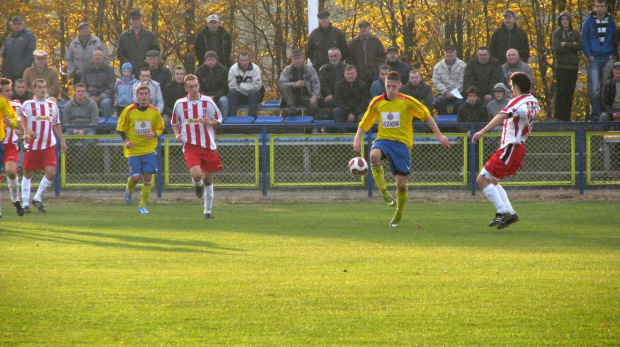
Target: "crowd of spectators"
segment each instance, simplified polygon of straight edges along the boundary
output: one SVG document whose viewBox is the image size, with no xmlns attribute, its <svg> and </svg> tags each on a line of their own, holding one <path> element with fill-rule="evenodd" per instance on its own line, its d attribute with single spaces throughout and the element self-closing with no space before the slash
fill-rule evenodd
<svg viewBox="0 0 620 347">
<path fill-rule="evenodd" d="M 459 121 L 487 121 L 506 105 L 510 97 L 509 76 L 518 71 L 527 73 L 534 82 L 532 70 L 528 63 L 530 52 L 527 33 L 517 24 L 517 13 L 507 9 L 503 14 L 503 24 L 493 32 L 488 46 L 479 46 L 473 56 L 467 63 L 457 57 L 457 46 L 447 42 L 443 48 L 443 59 L 435 64 L 427 82 L 423 73 L 400 60 L 400 50 L 396 45 L 385 49 L 381 40 L 371 33 L 372 24 L 364 19 L 358 23 L 359 34 L 348 42 L 344 32 L 333 24 L 329 11 L 318 12 L 319 26 L 310 33 L 305 50 L 293 49 L 290 56 L 290 64 L 283 69 L 278 81 L 281 109 L 288 114 L 297 114 L 301 111 L 321 119 L 332 119 L 337 123 L 358 123 L 371 99 L 385 94 L 385 76 L 391 71 L 399 72 L 402 85 L 399 92 L 415 97 L 433 113 L 440 114 L 456 114 Z M 67 103 L 63 120 L 70 126 L 94 125 L 99 116 L 107 120 L 120 114 L 123 109 L 136 101 L 135 90 L 142 85 L 147 85 L 151 91 L 151 101 L 169 124 L 174 102 L 187 94 L 182 81 L 186 73 L 181 65 L 170 70 L 160 56 L 160 45 L 156 35 L 142 25 L 142 15 L 138 9 L 129 13 L 130 27 L 120 35 L 116 58 L 120 63 L 121 76 L 117 78 L 104 42 L 91 33 L 91 26 L 86 22 L 78 23 L 76 36 L 69 44 L 65 59 L 67 71 L 74 84 L 75 97 Z M 618 120 L 620 116 L 616 87 L 620 80 L 620 37 L 615 20 L 608 12 L 606 0 L 594 0 L 593 10 L 584 22 L 581 31 L 573 26 L 573 16 L 568 12 L 562 12 L 558 19 L 558 29 L 553 32 L 551 39 L 556 83 L 554 120 L 570 122 L 572 104 L 579 68 L 579 57 L 582 52 L 588 59 L 588 79 L 591 110 L 589 120 Z M 247 105 L 247 114 L 256 117 L 265 92 L 261 77 L 261 71 L 249 52 L 242 51 L 234 55 L 232 37 L 222 25 L 217 14 L 207 16 L 205 27 L 196 34 L 194 45 L 198 66 L 195 73 L 199 81 L 201 93 L 212 99 L 220 109 L 224 118 L 237 115 L 240 105 Z M 57 97 L 59 92 L 59 73 L 48 63 L 48 52 L 36 49 L 36 38 L 26 27 L 26 19 L 20 15 L 11 19 L 11 31 L 2 49 L 2 75 L 13 81 L 15 100 L 23 102 L 33 97 L 31 83 L 37 79 L 46 80 L 48 97 Z"/>
</svg>

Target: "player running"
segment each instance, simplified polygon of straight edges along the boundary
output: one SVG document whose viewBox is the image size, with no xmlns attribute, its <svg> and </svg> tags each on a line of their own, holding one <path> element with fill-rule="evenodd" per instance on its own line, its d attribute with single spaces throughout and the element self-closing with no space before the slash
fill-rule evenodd
<svg viewBox="0 0 620 347">
<path fill-rule="evenodd" d="M 138 212 L 142 214 L 149 214 L 146 206 L 158 167 L 156 155 L 157 137 L 163 133 L 164 127 L 164 122 L 158 109 L 150 104 L 151 93 L 148 86 L 143 85 L 136 88 L 137 102 L 128 106 L 122 111 L 117 124 L 117 129 L 124 143 L 124 155 L 128 161 L 130 176 L 127 181 L 125 200 L 127 204 L 132 204 L 132 196 L 135 186 L 142 180 L 143 184 Z"/>
<path fill-rule="evenodd" d="M 360 153 L 362 135 L 372 127 L 377 119 L 380 118 L 377 137 L 372 147 L 370 154 L 371 168 L 375 182 L 381 193 L 385 202 L 390 206 L 396 205 L 396 210 L 389 226 L 396 227 L 400 221 L 408 196 L 407 177 L 410 173 L 411 151 L 413 143 L 413 118 L 417 118 L 427 123 L 438 139 L 445 147 L 450 147 L 449 140 L 442 134 L 427 108 L 416 99 L 398 92 L 401 86 L 399 72 L 391 71 L 385 79 L 386 93 L 376 97 L 372 100 L 360 123 L 354 139 L 353 148 L 355 152 Z M 397 202 L 387 191 L 381 159 L 388 157 L 391 171 L 395 176 L 397 188 Z"/>
<path fill-rule="evenodd" d="M 537 99 L 530 95 L 531 81 L 528 75 L 522 72 L 515 72 L 510 77 L 510 83 L 514 97 L 503 110 L 498 113 L 483 129 L 475 133 L 472 138 L 472 143 L 503 122 L 503 130 L 499 149 L 493 154 L 484 166 L 476 180 L 478 185 L 497 210 L 496 217 L 487 225 L 500 229 L 504 228 L 518 221 L 519 217 L 513 209 L 505 191 L 498 181 L 509 175 L 515 175 L 522 165 L 526 150 L 524 144 L 532 128 L 534 120 L 540 109 Z"/>
<path fill-rule="evenodd" d="M 4 122 L 5 137 L 2 143 L 4 150 L 4 157 L 3 162 L 7 177 L 8 186 L 12 203 L 16 210 L 19 217 L 24 215 L 24 210 L 19 199 L 19 184 L 17 174 L 17 164 L 19 157 L 19 150 L 17 129 L 13 125 L 13 120 L 5 117 Z M 19 122 L 22 112 L 22 106 L 20 102 L 11 100 L 13 92 L 11 80 L 2 78 L 0 80 L 0 95 L 8 100 L 16 115 L 16 122 Z"/>
<path fill-rule="evenodd" d="M 218 126 L 222 120 L 221 112 L 211 98 L 200 94 L 198 78 L 190 74 L 184 78 L 185 89 L 189 95 L 178 100 L 175 104 L 171 122 L 177 141 L 183 142 L 184 157 L 194 184 L 196 196 L 204 200 L 204 219 L 209 220 L 214 219 L 211 209 L 212 209 L 214 193 L 213 188 L 213 173 L 224 169 L 216 149 L 214 128 Z"/>
<path fill-rule="evenodd" d="M 56 138 L 53 133 L 54 131 L 60 141 L 62 153 L 66 153 L 67 149 L 61 128 L 59 111 L 55 102 L 46 99 L 47 89 L 47 82 L 43 79 L 37 79 L 33 82 L 34 98 L 23 103 L 22 125 L 24 132 L 24 146 L 26 150 L 23 161 L 22 194 L 22 202 L 25 213 L 30 213 L 30 196 L 31 180 L 35 170 L 44 169 L 44 176 L 40 182 L 32 203 L 41 212 L 47 212 L 42 203 L 42 195 L 52 183 L 56 174 L 57 159 L 56 150 Z"/>
</svg>

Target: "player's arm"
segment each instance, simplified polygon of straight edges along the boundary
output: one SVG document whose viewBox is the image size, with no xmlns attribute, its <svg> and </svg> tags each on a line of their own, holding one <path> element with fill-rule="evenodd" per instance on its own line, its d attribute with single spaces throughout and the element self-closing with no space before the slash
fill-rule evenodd
<svg viewBox="0 0 620 347">
<path fill-rule="evenodd" d="M 450 147 L 451 146 L 447 137 L 442 134 L 436 123 L 433 118 L 434 117 L 428 116 L 426 121 L 428 125 L 434 133 L 439 141 L 446 147 Z"/>
<path fill-rule="evenodd" d="M 366 132 L 363 127 L 358 127 L 356 134 L 354 138 L 353 148 L 356 153 L 360 153 L 361 149 L 361 139 L 365 132 Z"/>
<path fill-rule="evenodd" d="M 504 113 L 499 113 L 482 129 L 474 134 L 472 137 L 472 143 L 474 143 L 486 133 L 491 130 L 503 123 L 509 116 L 508 114 Z"/>
<path fill-rule="evenodd" d="M 53 125 L 53 128 L 60 141 L 61 145 L 61 151 L 64 153 L 66 153 L 67 149 L 66 143 L 63 135 L 62 128 L 60 123 L 58 123 Z"/>
</svg>

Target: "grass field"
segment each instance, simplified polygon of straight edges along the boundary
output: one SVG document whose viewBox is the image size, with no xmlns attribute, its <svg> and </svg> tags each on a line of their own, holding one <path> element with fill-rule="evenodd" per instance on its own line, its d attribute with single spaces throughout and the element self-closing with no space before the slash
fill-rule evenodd
<svg viewBox="0 0 620 347">
<path fill-rule="evenodd" d="M 150 204 L 151 215 L 138 215 L 136 206 L 105 203 L 65 203 L 54 205 L 48 201 L 48 212 L 17 217 L 5 202 L 0 237 L 0 345 L 203 345 L 207 344 L 279 346 L 286 345 L 508 345 L 513 346 L 536 345 L 604 346 L 620 344 L 620 218 L 617 201 L 514 201 L 522 221 L 501 231 L 485 226 L 494 214 L 488 202 L 410 202 L 399 228 L 387 228 L 393 210 L 378 202 L 314 203 L 257 203 L 216 205 L 214 221 L 203 221 L 201 202 Z"/>
</svg>

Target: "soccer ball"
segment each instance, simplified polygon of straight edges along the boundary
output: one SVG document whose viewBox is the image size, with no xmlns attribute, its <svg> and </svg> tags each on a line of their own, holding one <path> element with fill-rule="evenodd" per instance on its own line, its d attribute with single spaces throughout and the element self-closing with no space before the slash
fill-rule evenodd
<svg viewBox="0 0 620 347">
<path fill-rule="evenodd" d="M 367 173 L 368 171 L 368 165 L 365 159 L 361 157 L 358 157 L 351 159 L 348 164 L 349 169 L 352 174 L 359 175 L 363 175 Z"/>
</svg>

